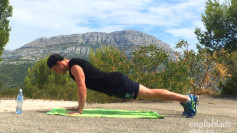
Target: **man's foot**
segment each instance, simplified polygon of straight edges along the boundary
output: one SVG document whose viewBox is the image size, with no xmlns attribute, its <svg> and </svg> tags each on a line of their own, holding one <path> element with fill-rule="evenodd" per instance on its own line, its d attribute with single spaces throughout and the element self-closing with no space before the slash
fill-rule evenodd
<svg viewBox="0 0 237 133">
<path fill-rule="evenodd" d="M 186 95 L 191 99 L 191 102 L 187 103 L 182 103 L 180 104 L 184 107 L 184 111 L 182 115 L 187 116 L 189 119 L 189 117 L 193 117 L 196 113 L 197 111 L 197 107 L 199 99 L 199 97 L 195 95 L 189 94 Z"/>
</svg>

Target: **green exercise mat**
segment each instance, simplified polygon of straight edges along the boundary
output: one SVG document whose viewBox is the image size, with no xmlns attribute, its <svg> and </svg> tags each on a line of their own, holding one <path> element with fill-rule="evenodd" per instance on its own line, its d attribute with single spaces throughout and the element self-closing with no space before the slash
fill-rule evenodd
<svg viewBox="0 0 237 133">
<path fill-rule="evenodd" d="M 138 118 L 155 119 L 162 119 L 165 117 L 161 115 L 160 116 L 157 112 L 147 111 L 135 111 L 121 110 L 103 109 L 84 109 L 82 114 L 80 115 L 70 115 L 65 113 L 73 112 L 72 111 L 61 108 L 53 108 L 51 111 L 47 112 L 47 114 L 52 115 L 58 115 L 80 117 L 106 117 L 123 118 Z"/>
</svg>

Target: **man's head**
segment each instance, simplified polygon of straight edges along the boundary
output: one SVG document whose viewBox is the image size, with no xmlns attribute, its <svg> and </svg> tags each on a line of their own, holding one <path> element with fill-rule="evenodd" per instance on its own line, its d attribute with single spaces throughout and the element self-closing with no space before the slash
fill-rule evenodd
<svg viewBox="0 0 237 133">
<path fill-rule="evenodd" d="M 50 69 L 58 63 L 58 61 L 62 61 L 64 59 L 61 55 L 57 54 L 53 54 L 51 55 L 50 55 L 47 61 L 47 64 Z"/>
<path fill-rule="evenodd" d="M 64 59 L 61 55 L 57 54 L 54 54 L 50 55 L 47 61 L 47 65 L 49 68 L 57 73 L 64 73 L 66 72 L 63 61 Z"/>
</svg>

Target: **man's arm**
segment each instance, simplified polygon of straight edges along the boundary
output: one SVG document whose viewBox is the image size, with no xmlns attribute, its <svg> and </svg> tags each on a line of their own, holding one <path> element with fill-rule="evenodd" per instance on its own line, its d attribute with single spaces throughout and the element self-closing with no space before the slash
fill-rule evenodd
<svg viewBox="0 0 237 133">
<path fill-rule="evenodd" d="M 75 79 L 77 85 L 78 91 L 79 100 L 78 98 L 78 112 L 81 113 L 83 112 L 83 109 L 86 101 L 87 95 L 87 89 L 85 83 L 85 77 L 83 69 L 79 66 L 77 65 L 75 65 L 71 67 L 71 71 L 72 75 L 76 78 Z"/>
</svg>

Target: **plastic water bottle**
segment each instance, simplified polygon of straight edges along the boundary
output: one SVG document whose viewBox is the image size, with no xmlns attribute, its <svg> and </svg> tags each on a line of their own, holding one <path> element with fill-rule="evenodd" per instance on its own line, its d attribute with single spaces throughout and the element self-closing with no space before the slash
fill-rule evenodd
<svg viewBox="0 0 237 133">
<path fill-rule="evenodd" d="M 22 108 L 24 96 L 23 95 L 22 89 L 21 88 L 17 97 L 17 103 L 16 112 L 17 114 L 21 114 L 22 112 Z"/>
</svg>

